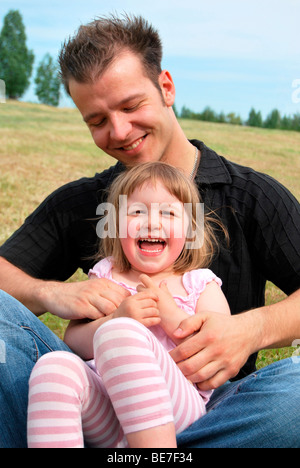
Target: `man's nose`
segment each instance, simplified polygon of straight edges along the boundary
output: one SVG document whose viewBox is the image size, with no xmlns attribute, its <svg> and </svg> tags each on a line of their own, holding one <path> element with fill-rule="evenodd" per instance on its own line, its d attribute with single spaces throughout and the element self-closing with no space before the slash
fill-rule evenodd
<svg viewBox="0 0 300 468">
<path fill-rule="evenodd" d="M 110 137 L 112 141 L 117 142 L 125 142 L 128 137 L 129 136 L 132 129 L 132 124 L 130 123 L 129 116 L 125 114 L 119 113 L 114 115 L 113 115 L 110 120 Z"/>
</svg>

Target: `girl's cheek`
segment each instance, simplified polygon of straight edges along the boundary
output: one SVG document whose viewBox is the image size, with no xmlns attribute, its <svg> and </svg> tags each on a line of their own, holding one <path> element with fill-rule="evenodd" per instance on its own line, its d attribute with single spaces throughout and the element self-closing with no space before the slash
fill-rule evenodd
<svg viewBox="0 0 300 468">
<path fill-rule="evenodd" d="M 127 237 L 133 239 L 137 239 L 135 238 L 139 237 L 140 229 L 141 229 L 140 222 L 135 219 L 132 219 L 128 221 L 127 228 Z"/>
</svg>

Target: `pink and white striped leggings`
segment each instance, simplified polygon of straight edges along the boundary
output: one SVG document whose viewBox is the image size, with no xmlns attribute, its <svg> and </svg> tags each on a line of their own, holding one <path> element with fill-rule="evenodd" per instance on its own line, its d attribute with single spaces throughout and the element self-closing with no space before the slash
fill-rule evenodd
<svg viewBox="0 0 300 468">
<path fill-rule="evenodd" d="M 90 447 L 120 448 L 128 446 L 126 434 L 174 422 L 177 435 L 205 413 L 205 403 L 195 387 L 188 382 L 167 352 L 152 333 L 137 321 L 127 318 L 119 318 L 107 322 L 95 333 L 94 344 L 95 361 L 98 373 L 94 372 L 88 365 L 77 356 L 67 352 L 53 352 L 42 357 L 35 366 L 30 377 L 28 419 L 28 447 L 60 448 L 83 447 L 85 442 Z"/>
</svg>

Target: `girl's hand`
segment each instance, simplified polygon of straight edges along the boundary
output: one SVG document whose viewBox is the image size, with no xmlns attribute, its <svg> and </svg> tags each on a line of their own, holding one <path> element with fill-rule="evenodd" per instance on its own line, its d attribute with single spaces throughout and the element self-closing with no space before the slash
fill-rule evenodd
<svg viewBox="0 0 300 468">
<path fill-rule="evenodd" d="M 166 316 L 164 315 L 170 314 L 170 308 L 173 306 L 177 308 L 177 306 L 169 290 L 165 281 L 162 281 L 158 286 L 154 283 L 150 277 L 143 273 L 140 277 L 141 284 L 137 286 L 137 291 L 142 292 L 153 292 L 157 296 L 158 300 L 157 306 L 159 310 L 161 317 Z"/>
<path fill-rule="evenodd" d="M 125 299 L 120 305 L 113 313 L 113 318 L 122 317 L 128 317 L 136 320 L 148 328 L 155 325 L 159 324 L 161 320 L 159 316 L 159 311 L 157 305 L 158 300 L 158 296 L 153 292 L 148 290 L 146 291 L 141 291 L 136 294 Z"/>
<path fill-rule="evenodd" d="M 166 284 L 163 280 L 159 286 L 155 285 L 151 279 L 147 275 L 143 274 L 140 276 L 141 284 L 137 286 L 137 291 L 142 292 L 153 293 L 158 297 L 157 307 L 159 311 L 159 315 L 161 320 L 160 325 L 166 333 L 172 340 L 176 344 L 182 343 L 182 339 L 174 336 L 174 332 L 178 327 L 181 322 L 188 317 L 188 314 L 182 309 L 178 307 L 176 303 L 168 289 Z"/>
</svg>

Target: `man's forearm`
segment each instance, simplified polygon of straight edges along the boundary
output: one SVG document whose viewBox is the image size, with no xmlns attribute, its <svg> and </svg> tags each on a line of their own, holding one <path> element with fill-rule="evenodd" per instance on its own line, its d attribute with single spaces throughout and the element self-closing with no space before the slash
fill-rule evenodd
<svg viewBox="0 0 300 468">
<path fill-rule="evenodd" d="M 293 341 L 300 338 L 300 289 L 280 302 L 275 304 L 251 311 L 247 312 L 247 314 L 252 315 L 257 324 L 258 333 L 257 334 L 258 341 L 257 346 L 257 351 L 261 349 L 286 347 L 292 345 Z"/>
<path fill-rule="evenodd" d="M 45 286 L 45 282 L 39 279 L 33 278 L 6 260 L 2 257 L 0 257 L 0 288 L 15 298 L 22 303 L 36 315 L 40 315 L 46 311 L 38 297 L 37 293 L 41 288 Z"/>
<path fill-rule="evenodd" d="M 36 315 L 40 315 L 47 311 L 62 318 L 67 320 L 88 318 L 92 320 L 96 320 L 104 315 L 110 315 L 121 303 L 126 297 L 130 296 L 130 292 L 121 286 L 110 280 L 103 278 L 98 278 L 91 281 L 66 282 L 52 281 L 45 281 L 33 278 L 28 275 L 4 259 L 0 257 L 0 288 L 21 302 Z"/>
</svg>

